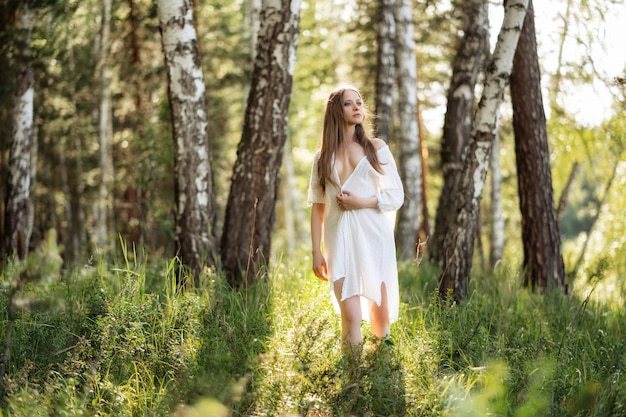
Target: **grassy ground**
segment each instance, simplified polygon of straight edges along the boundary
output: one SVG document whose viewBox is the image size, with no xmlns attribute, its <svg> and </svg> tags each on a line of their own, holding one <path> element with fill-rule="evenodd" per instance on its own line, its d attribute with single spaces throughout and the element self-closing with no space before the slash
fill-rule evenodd
<svg viewBox="0 0 626 417">
<path fill-rule="evenodd" d="M 207 270 L 197 287 L 180 292 L 176 286 L 178 266 L 175 261 L 142 262 L 127 258 L 111 264 L 100 263 L 62 274 L 41 266 L 14 298 L 19 309 L 12 328 L 4 397 L 0 411 L 6 416 L 506 416 L 626 416 L 625 348 L 622 330 L 626 322 L 624 312 L 574 296 L 532 294 L 518 287 L 516 272 L 503 267 L 496 274 L 473 277 L 471 295 L 461 306 L 445 307 L 435 301 L 437 271 L 427 265 L 400 265 L 402 302 L 400 320 L 392 326 L 392 344 L 377 344 L 367 336 L 362 351 L 344 356 L 339 348 L 340 322 L 332 310 L 326 286 L 312 276 L 307 258 L 275 261 L 271 276 L 253 287 L 236 291 L 227 288 L 220 274 Z M 3 271 L 0 306 L 5 314 L 11 287 L 25 272 L 12 265 Z M 8 321 L 0 322 L 0 330 L 5 336 Z"/>
</svg>

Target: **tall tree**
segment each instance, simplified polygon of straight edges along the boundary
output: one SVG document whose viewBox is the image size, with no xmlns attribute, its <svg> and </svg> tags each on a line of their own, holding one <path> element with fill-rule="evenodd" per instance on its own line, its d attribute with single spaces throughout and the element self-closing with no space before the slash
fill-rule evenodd
<svg viewBox="0 0 626 417">
<path fill-rule="evenodd" d="M 174 142 L 175 172 L 175 200 L 176 242 L 179 255 L 196 276 L 205 264 L 214 262 L 216 245 L 214 236 L 215 214 L 211 150 L 209 145 L 208 130 L 207 102 L 195 28 L 193 22 L 191 1 L 187 0 L 158 0 L 158 9 L 163 49 L 167 70 L 169 86 L 168 90 Z"/>
<path fill-rule="evenodd" d="M 486 69 L 486 78 L 483 92 L 472 128 L 455 202 L 455 215 L 446 233 L 443 250 L 443 266 L 439 284 L 439 295 L 446 298 L 451 291 L 454 300 L 461 301 L 467 294 L 474 247 L 473 243 L 478 225 L 480 203 L 485 183 L 493 141 L 496 135 L 499 107 L 504 97 L 504 91 L 510 76 L 515 52 L 526 12 L 528 0 L 511 0 L 506 3 L 503 23 L 499 33 L 495 50 Z"/>
<path fill-rule="evenodd" d="M 101 30 L 99 38 L 97 76 L 100 82 L 100 95 L 98 105 L 99 166 L 100 174 L 98 189 L 98 198 L 95 204 L 96 208 L 94 216 L 94 242 L 97 248 L 108 250 L 110 244 L 109 239 L 110 224 L 112 220 L 112 202 L 114 173 L 112 151 L 112 137 L 113 133 L 111 115 L 111 79 L 110 46 L 110 33 L 112 0 L 102 0 Z"/>
<path fill-rule="evenodd" d="M 31 178 L 31 148 L 33 139 L 34 113 L 34 81 L 32 64 L 31 37 L 34 13 L 26 1 L 20 3 L 17 9 L 18 19 L 17 27 L 19 32 L 18 41 L 16 48 L 16 73 L 15 94 L 13 108 L 11 145 L 9 155 L 6 204 L 4 216 L 3 256 L 16 256 L 22 260 L 28 253 L 30 231 L 29 226 L 29 214 Z"/>
<path fill-rule="evenodd" d="M 530 0 L 515 55 L 510 82 L 511 96 L 513 107 L 513 121 L 520 208 L 522 216 L 522 239 L 524 251 L 523 267 L 524 271 L 524 285 L 536 289 L 546 290 L 558 288 L 566 289 L 564 266 L 561 250 L 561 244 L 553 193 L 546 125 L 541 89 L 541 81 L 536 42 L 532 0 Z"/>
<path fill-rule="evenodd" d="M 300 0 L 264 0 L 261 11 L 261 25 L 259 29 L 251 86 L 245 113 L 243 131 L 237 151 L 237 159 L 233 168 L 232 181 L 227 204 L 221 243 L 221 260 L 231 285 L 235 286 L 244 285 L 257 279 L 269 259 L 271 244 L 271 233 L 275 218 L 275 207 L 279 190 L 281 162 L 287 134 L 287 119 L 291 93 L 296 48 L 299 30 Z"/>
<path fill-rule="evenodd" d="M 406 197 L 403 207 L 399 211 L 396 232 L 396 240 L 399 258 L 407 260 L 415 256 L 422 198 L 422 172 L 420 140 L 418 128 L 418 112 L 416 83 L 417 71 L 414 39 L 412 7 L 410 0 L 396 0 L 394 11 L 394 17 L 396 30 L 395 41 L 395 59 L 397 71 L 398 97 L 397 102 L 399 121 L 397 140 L 399 153 L 399 168 L 403 183 Z"/>
<path fill-rule="evenodd" d="M 429 242 L 429 254 L 433 262 L 440 263 L 444 256 L 442 252 L 447 229 L 455 215 L 455 198 L 463 166 L 470 131 L 474 105 L 476 80 L 483 67 L 488 48 L 489 25 L 488 18 L 488 0 L 467 0 L 464 5 L 465 16 L 464 29 L 464 34 L 454 61 L 452 77 L 447 96 L 447 109 L 444 120 L 443 133 L 440 152 L 443 177 L 443 185 L 439 198 L 435 220 L 435 228 L 433 237 Z"/>
<path fill-rule="evenodd" d="M 395 32 L 394 5 L 396 0 L 378 0 L 376 28 L 377 38 L 376 90 L 375 95 L 375 109 L 376 117 L 374 121 L 375 135 L 388 143 L 391 135 L 392 123 L 393 90 L 394 78 L 394 46 Z"/>
</svg>

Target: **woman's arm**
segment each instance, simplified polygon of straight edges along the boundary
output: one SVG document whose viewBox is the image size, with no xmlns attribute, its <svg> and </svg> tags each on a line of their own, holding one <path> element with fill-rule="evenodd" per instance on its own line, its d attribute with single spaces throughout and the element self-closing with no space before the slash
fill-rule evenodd
<svg viewBox="0 0 626 417">
<path fill-rule="evenodd" d="M 376 196 L 378 203 L 378 208 L 382 211 L 396 211 L 401 207 L 404 201 L 404 191 L 402 181 L 399 175 L 398 170 L 393 157 L 388 147 L 379 151 L 379 157 L 384 174 L 379 177 L 379 182 L 378 186 L 380 191 Z"/>
<path fill-rule="evenodd" d="M 311 214 L 311 230 L 312 246 L 313 270 L 316 276 L 323 280 L 327 280 L 327 265 L 321 249 L 325 207 L 325 204 L 317 203 L 312 205 Z"/>
</svg>

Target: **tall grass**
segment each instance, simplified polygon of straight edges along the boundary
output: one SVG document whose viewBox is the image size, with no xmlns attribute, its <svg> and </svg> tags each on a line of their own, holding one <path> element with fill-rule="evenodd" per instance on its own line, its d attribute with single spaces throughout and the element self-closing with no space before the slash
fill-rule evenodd
<svg viewBox="0 0 626 417">
<path fill-rule="evenodd" d="M 49 298 L 56 302 L 21 309 L 15 320 L 1 412 L 8 416 L 191 416 L 195 415 L 236 416 L 617 416 L 626 415 L 626 385 L 623 374 L 626 360 L 622 332 L 626 319 L 624 312 L 584 298 L 554 294 L 536 295 L 519 287 L 517 271 L 503 267 L 496 273 L 472 277 L 471 294 L 462 305 L 448 306 L 435 301 L 438 271 L 427 264 L 401 264 L 401 320 L 392 326 L 392 344 L 378 343 L 366 334 L 363 349 L 347 355 L 339 347 L 340 323 L 330 304 L 327 284 L 314 279 L 306 256 L 291 260 L 275 259 L 270 275 L 247 289 L 230 290 L 219 271 L 205 270 L 195 286 L 182 291 L 177 285 L 184 271 L 175 259 L 149 262 L 122 246 L 124 254 L 118 262 L 95 262 L 46 281 L 29 282 L 19 292 L 23 299 Z M 4 268 L 0 307 L 6 310 L 13 268 Z M 8 322 L 1 322 L 0 329 L 3 335 Z"/>
</svg>

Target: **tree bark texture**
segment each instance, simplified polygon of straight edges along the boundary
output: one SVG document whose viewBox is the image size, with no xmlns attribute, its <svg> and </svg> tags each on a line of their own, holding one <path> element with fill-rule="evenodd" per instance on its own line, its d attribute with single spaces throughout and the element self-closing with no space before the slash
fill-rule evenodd
<svg viewBox="0 0 626 417">
<path fill-rule="evenodd" d="M 461 301 L 467 294 L 473 255 L 474 243 L 477 227 L 481 200 L 486 178 L 493 141 L 496 135 L 499 110 L 511 72 L 514 55 L 529 0 L 515 0 L 508 2 L 505 8 L 504 19 L 494 52 L 487 67 L 485 84 L 472 129 L 455 202 L 455 214 L 447 231 L 444 243 L 443 267 L 439 283 L 439 295 L 446 298 L 450 293 L 455 301 Z"/>
<path fill-rule="evenodd" d="M 98 77 L 100 81 L 100 93 L 98 113 L 99 157 L 100 178 L 98 198 L 95 204 L 93 237 L 96 248 L 108 250 L 111 243 L 109 239 L 109 231 L 112 220 L 112 202 L 114 179 L 112 151 L 111 88 L 111 75 L 109 55 L 110 49 L 111 0 L 102 0 L 101 30 L 99 48 Z"/>
<path fill-rule="evenodd" d="M 478 76 L 483 67 L 488 50 L 489 25 L 488 18 L 488 0 L 467 0 L 465 4 L 465 14 L 464 35 L 454 61 L 452 78 L 447 97 L 447 110 L 445 114 L 440 154 L 443 177 L 443 185 L 439 198 L 435 219 L 434 234 L 429 243 L 429 256 L 434 263 L 440 264 L 444 256 L 442 252 L 447 229 L 455 215 L 455 198 L 466 152 L 467 144 L 470 133 L 475 97 L 475 87 Z"/>
<path fill-rule="evenodd" d="M 394 13 L 394 5 L 396 0 L 378 0 L 376 29 L 377 33 L 377 57 L 376 78 L 375 111 L 376 115 L 374 121 L 374 125 L 375 135 L 388 143 L 391 135 L 392 127 L 392 117 L 393 95 L 394 73 L 395 66 L 394 57 L 395 24 Z"/>
<path fill-rule="evenodd" d="M 300 0 L 264 0 L 263 4 L 250 92 L 248 97 L 241 140 L 238 146 L 237 159 L 233 168 L 232 182 L 227 204 L 221 243 L 221 260 L 231 285 L 236 286 L 246 285 L 258 279 L 269 259 L 272 229 L 275 218 L 275 207 L 279 191 L 282 156 L 287 134 L 287 119 L 291 93 L 296 48 L 299 30 Z"/>
<path fill-rule="evenodd" d="M 420 214 L 422 195 L 422 171 L 418 125 L 418 111 L 416 81 L 417 73 L 414 39 L 411 0 L 396 0 L 394 14 L 396 27 L 395 46 L 395 57 L 397 73 L 398 97 L 397 101 L 399 118 L 398 134 L 397 139 L 399 154 L 399 168 L 405 192 L 405 201 L 398 213 L 396 233 L 396 241 L 399 259 L 408 260 L 416 256 L 417 233 L 419 228 Z"/>
<path fill-rule="evenodd" d="M 158 11 L 162 36 L 162 42 L 168 76 L 169 86 L 168 92 L 172 119 L 175 159 L 175 199 L 176 245 L 183 263 L 189 266 L 196 277 L 204 265 L 215 262 L 215 239 L 214 234 L 215 216 L 214 187 L 212 175 L 212 158 L 208 135 L 208 119 L 204 80 L 200 62 L 197 37 L 193 23 L 191 2 L 187 0 L 158 0 Z"/>
<path fill-rule="evenodd" d="M 548 290 L 557 288 L 566 289 L 564 266 L 561 251 L 560 235 L 554 203 L 546 125 L 541 89 L 540 73 L 535 35 L 533 6 L 530 0 L 522 31 L 515 55 L 510 85 L 513 108 L 513 119 L 520 207 L 522 218 L 522 237 L 524 252 L 524 285 L 535 289 Z"/>
<path fill-rule="evenodd" d="M 12 121 L 13 125 L 11 145 L 9 153 L 7 191 L 4 219 L 3 255 L 7 257 L 16 256 L 20 259 L 24 259 L 28 252 L 29 220 L 30 191 L 31 179 L 31 149 L 33 136 L 34 114 L 34 82 L 30 41 L 32 28 L 33 11 L 23 2 L 18 11 L 20 38 L 21 45 L 18 49 L 17 57 L 16 88 L 14 100 Z"/>
</svg>

